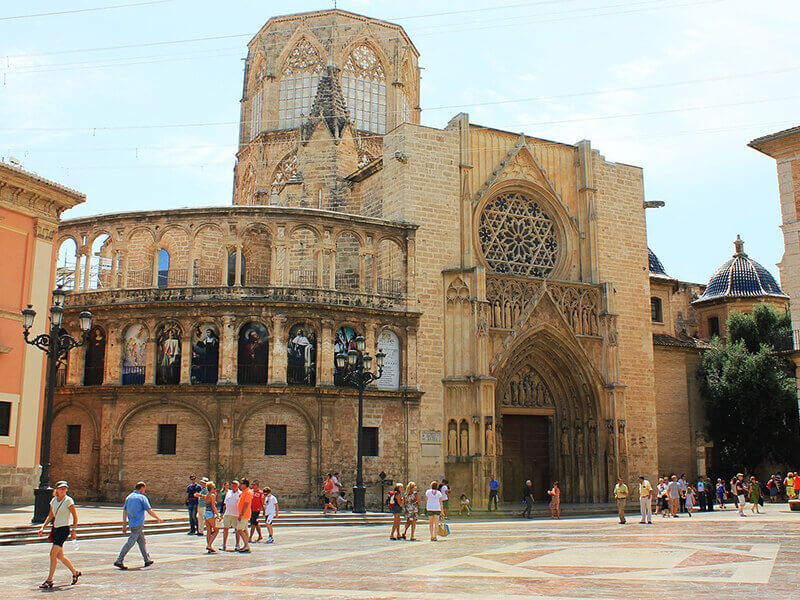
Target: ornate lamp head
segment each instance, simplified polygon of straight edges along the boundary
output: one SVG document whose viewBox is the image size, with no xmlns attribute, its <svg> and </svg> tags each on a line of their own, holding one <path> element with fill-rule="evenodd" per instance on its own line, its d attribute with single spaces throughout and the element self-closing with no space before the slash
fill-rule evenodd
<svg viewBox="0 0 800 600">
<path fill-rule="evenodd" d="M 345 364 L 347 360 L 347 355 L 343 353 L 337 353 L 335 356 L 335 363 L 337 368 L 341 370 L 345 367 Z"/>
<path fill-rule="evenodd" d="M 368 354 L 364 354 L 362 358 L 365 371 L 371 371 L 372 367 L 373 357 Z"/>
<path fill-rule="evenodd" d="M 360 335 L 355 338 L 356 348 L 359 353 L 363 353 L 366 347 L 365 338 Z"/>
<path fill-rule="evenodd" d="M 385 353 L 378 351 L 376 354 L 376 364 L 378 368 L 378 369 L 382 369 L 384 365 Z"/>
<path fill-rule="evenodd" d="M 83 332 L 87 332 L 91 329 L 92 323 L 92 314 L 87 310 L 83 310 L 79 315 L 79 319 L 80 327 Z"/>
<path fill-rule="evenodd" d="M 52 293 L 53 305 L 59 307 L 63 306 L 66 295 L 66 292 L 63 290 L 61 285 L 58 285 L 56 289 Z"/>
<path fill-rule="evenodd" d="M 25 331 L 29 330 L 32 326 L 34 322 L 36 314 L 36 310 L 33 310 L 32 305 L 28 305 L 27 308 L 22 310 L 23 322 L 23 327 Z"/>
<path fill-rule="evenodd" d="M 353 367 L 357 364 L 358 360 L 359 352 L 354 349 L 350 349 L 347 354 L 347 357 L 349 366 Z"/>
</svg>

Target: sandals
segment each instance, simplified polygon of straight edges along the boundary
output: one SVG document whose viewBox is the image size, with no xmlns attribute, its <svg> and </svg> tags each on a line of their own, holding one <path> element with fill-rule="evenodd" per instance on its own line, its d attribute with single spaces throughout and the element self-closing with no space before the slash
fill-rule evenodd
<svg viewBox="0 0 800 600">
<path fill-rule="evenodd" d="M 53 581 L 51 580 L 45 580 L 43 583 L 38 586 L 41 589 L 49 589 L 53 588 Z"/>
<path fill-rule="evenodd" d="M 72 578 L 72 582 L 71 585 L 75 585 L 78 581 L 78 579 L 82 576 L 82 572 L 78 571 L 77 573 L 73 574 Z"/>
<path fill-rule="evenodd" d="M 206 549 L 208 554 L 214 554 L 218 552 L 211 547 L 207 547 Z"/>
</svg>

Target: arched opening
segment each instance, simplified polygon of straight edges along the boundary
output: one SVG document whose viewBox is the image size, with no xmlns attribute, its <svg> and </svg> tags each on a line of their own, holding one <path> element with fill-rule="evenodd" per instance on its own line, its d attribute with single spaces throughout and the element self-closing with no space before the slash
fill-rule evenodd
<svg viewBox="0 0 800 600">
<path fill-rule="evenodd" d="M 180 326 L 174 323 L 168 323 L 160 326 L 156 331 L 156 385 L 176 385 L 180 383 L 181 361 L 181 331 Z"/>
<path fill-rule="evenodd" d="M 228 274 L 227 285 L 230 287 L 236 285 L 236 274 L 237 258 L 240 254 L 234 250 L 228 254 Z M 246 264 L 244 254 L 241 254 L 241 262 L 239 276 L 239 284 L 244 286 L 245 280 Z"/>
<path fill-rule="evenodd" d="M 337 237 L 335 247 L 335 285 L 337 290 L 350 291 L 355 291 L 361 289 L 360 284 L 360 243 L 358 238 L 355 234 L 348 232 L 344 232 Z"/>
<path fill-rule="evenodd" d="M 389 295 L 401 295 L 404 291 L 405 278 L 404 257 L 403 251 L 395 241 L 388 239 L 383 239 L 378 246 L 377 279 L 377 289 L 378 293 Z"/>
<path fill-rule="evenodd" d="M 89 289 L 106 289 L 112 287 L 111 277 L 113 266 L 113 250 L 111 237 L 107 234 L 102 234 L 93 241 L 91 248 L 91 254 L 89 258 Z"/>
<path fill-rule="evenodd" d="M 351 51 L 344 65 L 342 72 L 342 90 L 352 119 L 357 130 L 384 135 L 386 128 L 386 81 L 384 69 L 377 54 L 370 45 L 365 43 L 358 46 Z"/>
<path fill-rule="evenodd" d="M 75 273 L 77 261 L 77 244 L 71 237 L 63 241 L 59 247 L 56 268 L 56 285 L 60 285 L 63 289 L 68 290 L 75 289 Z"/>
<path fill-rule="evenodd" d="M 241 385 L 263 385 L 267 383 L 268 371 L 268 330 L 261 322 L 247 322 L 239 329 L 237 382 Z"/>
<path fill-rule="evenodd" d="M 199 287 L 210 286 L 220 286 L 223 282 L 223 270 L 225 266 L 225 253 L 224 236 L 222 231 L 217 225 L 205 225 L 198 230 L 194 239 L 195 248 L 203 248 L 194 259 L 193 280 L 194 285 Z"/>
<path fill-rule="evenodd" d="M 219 362 L 219 331 L 215 323 L 207 322 L 196 325 L 192 349 L 191 376 L 191 382 L 195 384 L 216 384 L 218 380 Z"/>
<path fill-rule="evenodd" d="M 307 323 L 297 323 L 289 331 L 287 343 L 287 383 L 291 385 L 314 386 L 316 381 L 317 334 L 314 327 Z"/>
<path fill-rule="evenodd" d="M 314 231 L 306 228 L 302 228 L 294 231 L 291 235 L 289 253 L 289 285 L 308 287 L 313 287 L 317 285 L 317 258 L 316 254 L 318 238 Z"/>
<path fill-rule="evenodd" d="M 567 502 L 593 502 L 606 500 L 610 478 L 616 476 L 617 464 L 614 452 L 613 430 L 599 429 L 599 424 L 608 422 L 602 412 L 595 378 L 568 339 L 545 328 L 525 337 L 507 350 L 508 358 L 497 368 L 496 403 L 499 461 L 503 492 L 507 497 L 517 495 L 526 479 L 532 479 L 536 500 L 547 500 L 546 491 L 555 479 L 562 483 L 563 500 Z"/>
<path fill-rule="evenodd" d="M 163 248 L 159 250 L 157 258 L 158 263 L 157 267 L 158 271 L 157 278 L 157 287 L 161 288 L 165 288 L 169 285 L 170 254 L 167 250 Z"/>
<path fill-rule="evenodd" d="M 148 339 L 148 334 L 146 328 L 140 324 L 134 324 L 127 327 L 123 335 L 122 385 L 131 385 L 144 384 L 146 375 L 146 358 Z"/>
<path fill-rule="evenodd" d="M 242 236 L 242 272 L 244 276 L 244 285 L 251 286 L 265 286 L 269 285 L 271 249 L 271 244 L 269 231 L 265 225 L 256 224 L 248 228 Z"/>
<path fill-rule="evenodd" d="M 106 337 L 105 331 L 100 326 L 94 326 L 90 331 L 86 345 L 84 371 L 84 385 L 99 385 L 103 384 L 105 363 Z"/>
<path fill-rule="evenodd" d="M 324 64 L 315 47 L 307 39 L 301 39 L 295 46 L 287 57 L 282 69 L 279 84 L 278 119 L 278 125 L 280 129 L 293 129 L 300 126 L 304 115 L 309 114 L 317 89 L 319 81 L 324 69 Z"/>
<path fill-rule="evenodd" d="M 340 370 L 335 363 L 335 355 L 340 354 L 347 354 L 349 350 L 356 349 L 356 337 L 359 335 L 353 327 L 347 326 L 342 326 L 335 332 L 334 343 L 334 385 L 339 386 L 345 386 L 344 378 L 348 369 L 348 365 L 345 361 L 345 366 Z"/>
<path fill-rule="evenodd" d="M 90 499 L 96 494 L 97 463 L 99 452 L 99 444 L 96 435 L 97 433 L 91 415 L 80 405 L 73 404 L 57 408 L 52 427 L 52 455 L 51 473 L 55 479 L 69 479 L 70 495 L 77 499 L 85 500 Z"/>
</svg>

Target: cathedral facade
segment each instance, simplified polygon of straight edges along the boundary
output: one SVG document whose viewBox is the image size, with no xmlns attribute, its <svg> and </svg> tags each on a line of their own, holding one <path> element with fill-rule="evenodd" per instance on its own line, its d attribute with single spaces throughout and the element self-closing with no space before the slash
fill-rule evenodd
<svg viewBox="0 0 800 600">
<path fill-rule="evenodd" d="M 654 476 L 664 468 L 703 475 L 703 418 L 692 375 L 703 345 L 702 286 L 669 278 L 647 246 L 642 169 L 606 159 L 586 141 L 561 143 L 473 124 L 462 112 L 441 129 L 420 125 L 420 80 L 417 49 L 400 26 L 337 10 L 271 18 L 248 45 L 232 206 L 114 214 L 63 222 L 57 280 L 70 290 L 66 323 L 86 307 L 95 317 L 87 350 L 73 353 L 60 377 L 54 432 L 54 474 L 67 473 L 77 497 L 119 499 L 142 477 L 155 497 L 179 502 L 189 472 L 223 481 L 242 475 L 268 482 L 291 505 L 314 505 L 325 473 L 338 471 L 347 485 L 355 481 L 357 392 L 344 386 L 334 355 L 351 349 L 355 336 L 365 336 L 367 352 L 387 355 L 383 376 L 365 391 L 365 473 L 369 497 L 378 498 L 380 472 L 396 481 L 448 479 L 453 489 L 479 499 L 488 494 L 488 478 L 497 474 L 504 498 L 516 502 L 525 479 L 532 479 L 539 498 L 554 479 L 561 482 L 565 502 L 607 501 L 616 477 Z"/>
</svg>

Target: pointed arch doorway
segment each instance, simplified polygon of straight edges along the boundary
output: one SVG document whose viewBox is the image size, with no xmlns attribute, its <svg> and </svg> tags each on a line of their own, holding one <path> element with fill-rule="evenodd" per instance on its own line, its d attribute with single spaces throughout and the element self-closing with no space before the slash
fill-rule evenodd
<svg viewBox="0 0 800 600">
<path fill-rule="evenodd" d="M 497 380 L 495 388 L 496 413 L 499 419 L 501 481 L 503 497 L 511 503 L 521 501 L 524 481 L 531 478 L 536 501 L 548 500 L 547 491 L 555 480 L 559 481 L 563 502 L 596 502 L 605 500 L 609 489 L 606 463 L 609 459 L 609 441 L 597 425 L 605 422 L 600 382 L 578 350 L 577 344 L 555 329 L 544 326 L 525 335 L 507 349 L 504 360 L 499 361 L 493 373 Z"/>
</svg>

